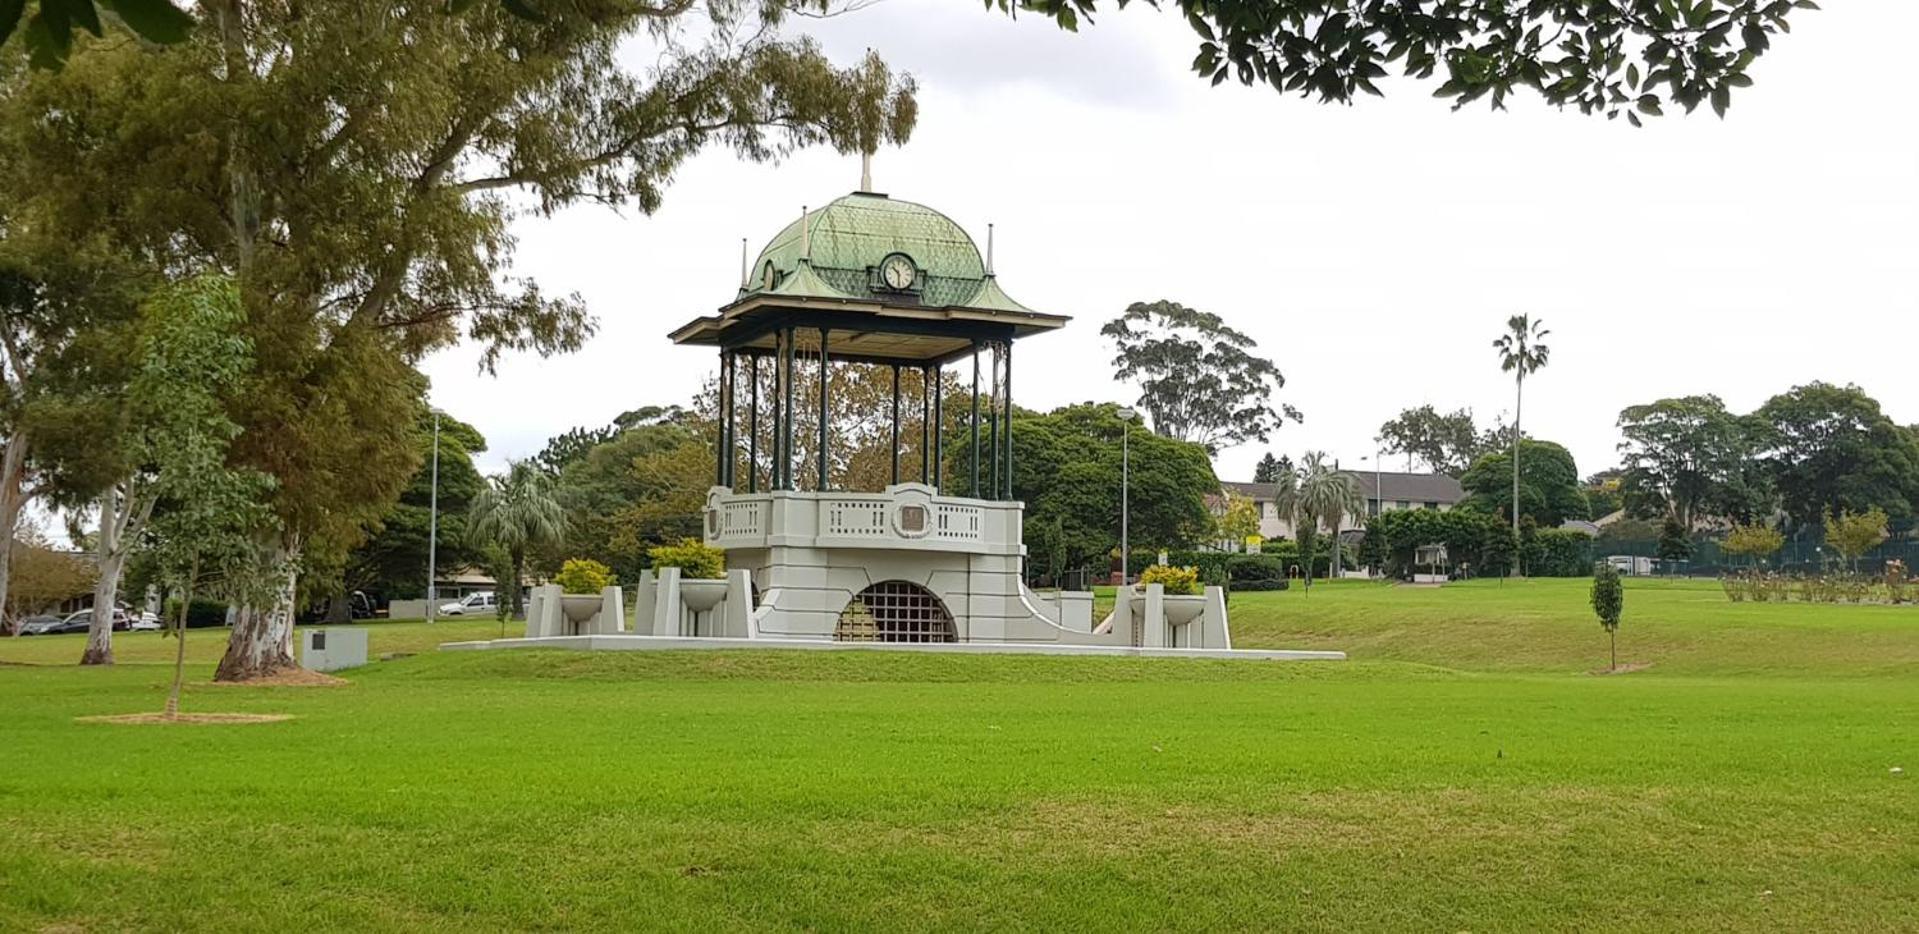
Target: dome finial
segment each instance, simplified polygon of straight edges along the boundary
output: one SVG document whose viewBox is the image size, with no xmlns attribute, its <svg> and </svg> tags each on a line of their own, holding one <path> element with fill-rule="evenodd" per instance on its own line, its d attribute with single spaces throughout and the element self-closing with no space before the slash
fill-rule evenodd
<svg viewBox="0 0 1919 934">
<path fill-rule="evenodd" d="M 803 205 L 801 224 L 801 259 L 810 263 L 810 209 Z"/>
<path fill-rule="evenodd" d="M 872 153 L 869 149 L 861 152 L 861 174 L 859 191 L 870 192 L 874 191 L 871 170 L 872 162 Z"/>
<path fill-rule="evenodd" d="M 749 270 L 748 263 L 748 239 L 743 237 L 741 241 L 740 267 L 741 279 L 741 289 L 747 288 L 748 283 Z"/>
<path fill-rule="evenodd" d="M 994 224 L 989 221 L 988 228 L 988 238 L 985 263 L 985 274 L 991 277 L 994 273 L 993 257 L 994 243 Z"/>
</svg>

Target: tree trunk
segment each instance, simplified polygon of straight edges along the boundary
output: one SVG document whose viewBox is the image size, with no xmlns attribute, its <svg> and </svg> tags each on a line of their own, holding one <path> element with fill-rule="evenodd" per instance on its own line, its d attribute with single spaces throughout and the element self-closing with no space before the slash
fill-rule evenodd
<svg viewBox="0 0 1919 934">
<path fill-rule="evenodd" d="M 6 443 L 4 453 L 0 455 L 0 635 L 14 634 L 16 622 L 4 609 L 8 604 L 11 552 L 20 514 L 27 498 L 23 490 L 26 457 L 28 445 L 24 438 L 15 437 Z"/>
<path fill-rule="evenodd" d="M 188 612 L 191 602 L 194 581 L 198 574 L 198 560 L 196 559 L 183 591 L 175 630 L 176 646 L 176 655 L 174 667 L 174 676 L 164 710 L 164 716 L 168 719 L 177 719 L 184 676 L 184 641 L 187 628 Z"/>
<path fill-rule="evenodd" d="M 1512 527 L 1516 550 L 1519 544 L 1520 526 L 1519 514 L 1520 506 L 1520 441 L 1522 437 L 1523 385 L 1524 368 L 1523 363 L 1516 377 L 1516 395 L 1513 445 L 1513 471 L 1511 513 Z M 1516 553 L 1514 565 L 1518 568 L 1520 563 Z M 1520 568 L 1520 576 L 1524 576 L 1523 568 Z"/>
<path fill-rule="evenodd" d="M 112 487 L 101 502 L 96 560 L 98 573 L 94 591 L 94 601 L 88 641 L 80 665 L 112 664 L 112 623 L 121 575 L 131 548 L 153 507 L 153 499 L 138 492 L 130 480 L 125 485 Z"/>
<path fill-rule="evenodd" d="M 519 550 L 514 550 L 511 555 L 512 571 L 509 608 L 510 615 L 515 618 L 522 617 L 521 595 L 522 591 L 523 569 L 525 558 L 524 553 Z"/>
<path fill-rule="evenodd" d="M 1609 629 L 1609 637 L 1611 645 L 1611 670 L 1617 671 L 1616 643 L 1616 629 Z"/>
<path fill-rule="evenodd" d="M 289 547 L 276 544 L 269 547 L 282 576 L 272 606 L 264 608 L 249 604 L 242 606 L 234 618 L 227 648 L 215 673 L 215 682 L 237 682 L 267 677 L 296 667 L 292 652 L 294 586 L 297 582 L 297 560 L 300 546 L 296 543 Z"/>
<path fill-rule="evenodd" d="M 114 663 L 112 647 L 112 623 L 119 583 L 126 556 L 123 551 L 113 555 L 102 555 L 99 561 L 98 575 L 93 592 L 93 611 L 88 633 L 88 640 L 80 662 L 81 665 L 110 665 Z M 103 527 L 103 542 L 106 534 Z"/>
</svg>

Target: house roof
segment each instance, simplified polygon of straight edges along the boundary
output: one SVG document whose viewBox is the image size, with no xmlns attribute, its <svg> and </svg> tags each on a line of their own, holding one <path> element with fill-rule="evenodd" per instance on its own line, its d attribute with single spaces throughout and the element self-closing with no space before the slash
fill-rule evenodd
<svg viewBox="0 0 1919 934">
<path fill-rule="evenodd" d="M 1239 495 L 1252 499 L 1257 502 L 1267 502 L 1276 500 L 1278 485 L 1274 483 L 1240 482 L 1231 481 L 1220 481 L 1221 492 Z"/>
<path fill-rule="evenodd" d="M 1464 492 L 1457 480 L 1447 475 L 1417 473 L 1356 471 L 1348 470 L 1343 472 L 1354 480 L 1363 498 L 1369 500 L 1379 498 L 1375 492 L 1375 483 L 1384 488 L 1384 501 L 1391 502 L 1455 504 L 1464 499 Z M 1277 498 L 1278 484 L 1249 482 L 1222 481 L 1220 485 L 1222 491 L 1245 496 L 1261 502 L 1272 501 Z"/>
<path fill-rule="evenodd" d="M 1425 473 L 1347 471 L 1355 480 L 1364 499 L 1381 499 L 1387 502 L 1434 503 L 1450 505 L 1460 502 L 1465 496 L 1463 489 L 1455 478 L 1443 474 Z M 1383 496 L 1378 493 L 1376 488 L 1383 488 Z"/>
</svg>

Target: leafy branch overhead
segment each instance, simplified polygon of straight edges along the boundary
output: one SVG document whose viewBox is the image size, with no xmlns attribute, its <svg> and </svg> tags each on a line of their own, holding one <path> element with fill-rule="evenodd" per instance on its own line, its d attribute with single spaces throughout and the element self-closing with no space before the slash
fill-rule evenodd
<svg viewBox="0 0 1919 934">
<path fill-rule="evenodd" d="M 1551 104 L 1615 118 L 1624 113 L 1633 124 L 1673 103 L 1690 112 L 1706 102 L 1723 117 L 1733 90 L 1753 84 L 1747 69 L 1770 47 L 1773 36 L 1789 31 L 1788 15 L 1796 9 L 1818 9 L 1813 0 L 1172 0 L 1201 41 L 1192 69 L 1217 85 L 1231 78 L 1329 102 L 1349 102 L 1358 94 L 1382 95 L 1378 82 L 1396 70 L 1408 77 L 1441 81 L 1432 94 L 1461 106 L 1484 98 L 1496 109 L 1516 90 L 1531 90 Z M 988 5 L 1013 14 L 1021 9 L 1047 15 L 1069 31 L 1098 11 L 1098 0 L 986 0 Z M 1123 9 L 1131 0 L 1114 0 Z"/>
<path fill-rule="evenodd" d="M 1331 102 L 1349 103 L 1357 94 L 1382 95 L 1378 82 L 1397 70 L 1409 78 L 1440 81 L 1433 94 L 1459 107 L 1485 98 L 1497 109 L 1517 90 L 1531 90 L 1550 104 L 1641 124 L 1641 115 L 1659 116 L 1670 103 L 1690 112 L 1705 103 L 1723 117 L 1734 89 L 1751 86 L 1750 66 L 1771 47 L 1772 37 L 1790 31 L 1789 13 L 1819 8 L 1813 0 L 1174 0 L 1201 42 L 1192 69 L 1216 85 L 1231 78 Z M 193 24 L 192 16 L 166 0 L 87 0 L 42 0 L 23 31 L 36 67 L 56 68 L 66 61 L 75 29 L 102 35 L 102 9 L 152 43 L 178 43 Z M 1098 11 L 1099 0 L 985 0 L 988 9 L 1039 12 L 1071 31 Z M 573 2 L 501 0 L 504 9 L 523 20 L 540 21 L 570 13 Z M 21 23 L 27 0 L 0 0 L 0 45 Z M 691 7 L 685 0 L 671 0 L 656 9 L 635 3 L 634 12 L 667 20 Z M 446 10 L 458 14 L 477 0 L 452 0 Z M 825 11 L 825 2 L 805 0 L 795 8 Z M 1112 0 L 1121 9 L 1132 0 Z"/>
</svg>

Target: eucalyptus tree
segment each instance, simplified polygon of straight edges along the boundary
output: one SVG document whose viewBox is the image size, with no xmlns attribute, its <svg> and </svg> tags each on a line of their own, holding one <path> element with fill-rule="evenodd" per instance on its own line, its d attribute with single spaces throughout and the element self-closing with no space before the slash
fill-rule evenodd
<svg viewBox="0 0 1919 934">
<path fill-rule="evenodd" d="M 567 526 L 566 512 L 555 492 L 555 480 L 531 461 L 514 461 L 505 474 L 489 478 L 489 485 L 473 498 L 466 530 L 476 544 L 492 544 L 504 549 L 510 557 L 511 569 L 510 589 L 506 600 L 501 601 L 515 616 L 521 612 L 521 589 L 527 555 L 531 548 L 563 536 Z"/>
<path fill-rule="evenodd" d="M 1516 398 L 1512 437 L 1512 484 L 1514 508 L 1511 514 L 1514 535 L 1518 536 L 1520 524 L 1518 505 L 1520 498 L 1520 440 L 1523 435 L 1521 417 L 1523 406 L 1523 387 L 1526 376 L 1544 367 L 1548 363 L 1550 348 L 1542 342 L 1550 333 L 1539 320 L 1534 320 L 1524 313 L 1508 318 L 1506 333 L 1494 341 L 1493 346 L 1499 355 L 1502 371 L 1513 373 L 1515 378 Z"/>
<path fill-rule="evenodd" d="M 127 42 L 97 43 L 58 71 L 25 69 L 12 46 L 0 50 L 0 206 L 32 221 L 33 240 L 50 253 L 61 244 L 101 244 L 147 263 L 149 273 L 215 269 L 235 278 L 247 313 L 240 332 L 254 341 L 254 367 L 232 413 L 243 430 L 231 450 L 235 463 L 274 475 L 273 524 L 257 536 L 264 561 L 285 569 L 281 587 L 267 606 L 241 606 L 220 677 L 238 680 L 290 667 L 294 587 L 302 565 L 334 566 L 387 511 L 419 464 L 415 402 L 426 386 L 413 365 L 423 354 L 465 339 L 478 345 L 487 370 L 507 351 L 568 352 L 593 333 L 593 321 L 577 296 L 554 296 L 512 273 L 514 217 L 589 202 L 657 210 L 675 170 L 696 152 L 717 147 L 760 162 L 815 144 L 855 153 L 906 139 L 916 116 L 913 84 L 872 55 L 847 69 L 833 66 L 810 40 L 779 35 L 790 4 L 645 5 L 616 0 L 568 0 L 529 20 L 484 3 L 450 16 L 444 3 L 278 5 L 225 0 L 200 7 L 203 20 L 186 41 L 163 47 Z M 632 39 L 651 40 L 660 54 L 643 73 L 623 66 L 619 50 Z"/>
<path fill-rule="evenodd" d="M 1272 396 L 1286 384 L 1275 363 L 1257 354 L 1257 341 L 1227 325 L 1220 316 L 1167 301 L 1131 304 L 1122 315 L 1105 324 L 1099 332 L 1113 342 L 1115 378 L 1139 384 L 1138 405 L 1147 411 L 1155 434 L 1203 445 L 1210 451 L 1251 441 L 1264 442 L 1288 420 L 1299 421 L 1299 412 L 1290 405 L 1275 405 Z"/>
<path fill-rule="evenodd" d="M 51 243 L 34 237 L 17 206 L 0 197 L 0 605 L 6 605 L 9 593 L 12 549 L 24 510 L 37 499 L 56 507 L 79 506 L 99 492 L 97 462 L 89 463 L 101 433 L 113 423 L 112 413 L 125 375 L 120 359 L 136 301 L 130 288 L 86 284 L 119 282 L 108 263 L 86 242 Z M 19 176 L 15 167 L 0 157 L 0 192 Z"/>
</svg>

